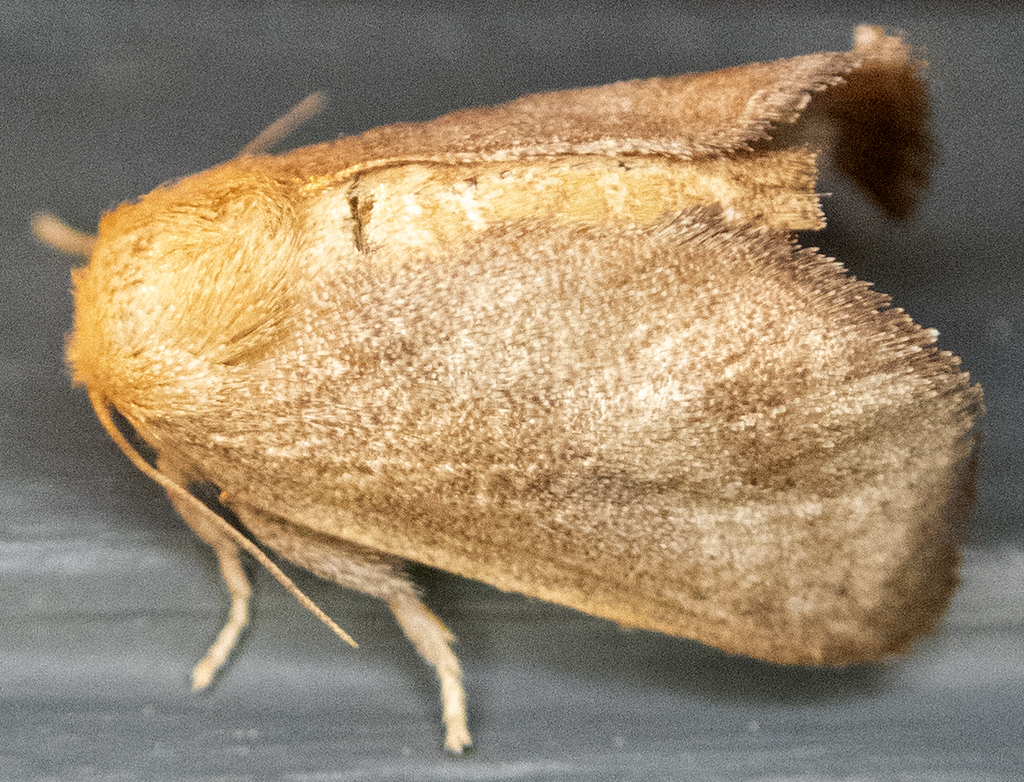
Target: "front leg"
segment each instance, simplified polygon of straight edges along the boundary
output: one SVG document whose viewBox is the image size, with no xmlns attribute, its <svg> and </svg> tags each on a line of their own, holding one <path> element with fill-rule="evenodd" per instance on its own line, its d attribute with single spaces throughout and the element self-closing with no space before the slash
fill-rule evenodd
<svg viewBox="0 0 1024 782">
<path fill-rule="evenodd" d="M 203 658 L 194 668 L 192 674 L 192 686 L 194 690 L 203 689 L 209 685 L 215 674 L 226 662 L 248 620 L 248 607 L 251 594 L 251 587 L 241 564 L 239 546 L 225 529 L 226 522 L 217 517 L 221 523 L 211 522 L 211 511 L 168 492 L 170 499 L 181 516 L 195 533 L 213 549 L 218 558 L 222 577 L 228 589 L 231 601 L 228 618 L 213 644 Z M 158 469 L 181 486 L 185 486 L 186 480 L 167 459 L 158 459 Z"/>
</svg>

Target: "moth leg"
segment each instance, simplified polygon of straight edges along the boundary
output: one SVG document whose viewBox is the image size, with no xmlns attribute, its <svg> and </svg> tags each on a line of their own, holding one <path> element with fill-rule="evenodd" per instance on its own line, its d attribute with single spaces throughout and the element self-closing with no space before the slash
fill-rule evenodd
<svg viewBox="0 0 1024 782">
<path fill-rule="evenodd" d="M 223 497 L 226 503 L 259 541 L 282 556 L 322 577 L 385 601 L 405 634 L 423 658 L 433 666 L 440 681 L 443 719 L 446 729 L 446 749 L 458 754 L 473 743 L 468 728 L 461 666 L 451 647 L 456 638 L 420 600 L 413 585 L 403 571 L 404 562 L 399 558 L 294 525 L 250 506 L 231 503 L 229 498 Z"/>
<path fill-rule="evenodd" d="M 206 654 L 192 670 L 192 686 L 194 690 L 203 689 L 209 685 L 218 669 L 224 665 L 248 621 L 248 607 L 252 589 L 242 566 L 238 545 L 224 533 L 223 524 L 215 524 L 208 515 L 197 511 L 196 506 L 181 502 L 172 495 L 168 495 L 176 509 L 192 530 L 213 549 L 218 558 L 222 577 L 230 594 L 231 604 L 227 620 Z M 158 469 L 184 486 L 186 481 L 166 460 L 158 459 Z"/>
<path fill-rule="evenodd" d="M 400 594 L 388 601 L 388 605 L 406 636 L 414 645 L 420 655 L 433 665 L 440 681 L 443 718 L 446 728 L 446 749 L 458 754 L 473 743 L 468 729 L 465 696 L 460 663 L 450 646 L 456 639 L 447 628 L 419 599 L 411 588 L 407 593 Z"/>
</svg>

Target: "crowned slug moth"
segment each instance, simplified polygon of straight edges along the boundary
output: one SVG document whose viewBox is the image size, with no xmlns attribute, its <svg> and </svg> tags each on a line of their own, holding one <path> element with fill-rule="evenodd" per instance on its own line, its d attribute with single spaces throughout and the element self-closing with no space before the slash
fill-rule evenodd
<svg viewBox="0 0 1024 782">
<path fill-rule="evenodd" d="M 430 122 L 391 126 L 278 155 L 249 151 L 213 169 L 171 183 L 102 216 L 97 238 L 75 240 L 44 221 L 39 230 L 90 259 L 74 276 L 76 314 L 67 360 L 107 430 L 138 467 L 160 483 L 189 525 L 216 551 L 232 600 L 229 619 L 193 677 L 203 688 L 226 659 L 247 619 L 249 588 L 239 557 L 244 548 L 297 592 L 262 549 L 385 602 L 440 680 L 447 747 L 457 753 L 470 744 L 460 667 L 447 629 L 421 602 L 402 565 L 416 561 L 634 627 L 695 639 L 734 653 L 781 663 L 825 665 L 881 660 L 933 628 L 957 583 L 959 523 L 965 511 L 981 392 L 928 331 L 829 258 L 797 245 L 792 234 L 824 224 L 815 190 L 818 154 L 825 150 L 888 214 L 906 215 L 926 182 L 932 154 L 921 65 L 901 39 L 862 26 L 851 52 L 816 54 L 720 71 L 530 96 L 498 107 L 460 111 Z M 190 492 L 196 482 L 214 484 L 244 531 L 234 528 Z M 115 424 L 115 411 L 157 455 L 144 461 Z"/>
</svg>

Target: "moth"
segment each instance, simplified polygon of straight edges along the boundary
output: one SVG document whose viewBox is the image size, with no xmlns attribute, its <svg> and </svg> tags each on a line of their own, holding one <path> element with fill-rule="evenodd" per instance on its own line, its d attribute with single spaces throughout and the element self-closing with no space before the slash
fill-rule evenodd
<svg viewBox="0 0 1024 782">
<path fill-rule="evenodd" d="M 922 65 L 903 40 L 860 26 L 851 52 L 815 54 L 713 72 L 529 96 L 501 106 L 460 111 L 427 123 L 399 124 L 277 155 L 256 148 L 210 170 L 178 180 L 103 215 L 96 238 L 80 239 L 42 219 L 37 232 L 90 258 L 74 275 L 75 317 L 66 355 L 76 384 L 85 387 L 102 425 L 138 468 L 162 485 L 182 517 L 216 553 L 231 598 L 230 617 L 192 677 L 203 688 L 226 660 L 246 623 L 250 589 L 239 557 L 252 554 L 341 636 L 348 637 L 285 577 L 271 555 L 383 601 L 439 679 L 447 748 L 458 753 L 471 744 L 461 672 L 450 632 L 423 603 L 402 567 L 415 561 L 637 628 L 698 640 L 732 653 L 785 664 L 838 665 L 885 659 L 934 627 L 957 585 L 958 531 L 968 504 L 981 392 L 937 338 L 835 261 L 797 245 L 793 232 L 823 227 L 815 179 L 824 152 L 891 216 L 906 216 L 926 184 L 933 154 Z M 237 528 L 195 496 L 199 484 L 215 485 Z M 146 442 L 156 458 L 143 459 L 130 437 Z"/>
</svg>

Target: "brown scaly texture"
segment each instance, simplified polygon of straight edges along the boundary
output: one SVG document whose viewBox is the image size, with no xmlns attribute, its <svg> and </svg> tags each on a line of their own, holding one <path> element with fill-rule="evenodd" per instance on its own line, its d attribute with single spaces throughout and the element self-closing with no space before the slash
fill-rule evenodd
<svg viewBox="0 0 1024 782">
<path fill-rule="evenodd" d="M 469 743 L 459 670 L 444 627 L 419 603 L 401 572 L 402 560 L 418 561 L 634 626 L 695 638 L 734 652 L 784 663 L 838 664 L 881 659 L 933 627 L 957 583 L 957 534 L 982 393 L 928 332 L 833 261 L 791 243 L 791 230 L 821 225 L 814 188 L 815 139 L 831 138 L 837 160 L 889 213 L 905 214 L 926 178 L 932 155 L 920 67 L 902 41 L 859 27 L 856 49 L 680 77 L 528 97 L 497 108 L 461 111 L 427 124 L 395 126 L 282 155 L 242 158 L 171 185 L 104 217 L 90 266 L 76 274 L 76 324 L 68 352 L 77 382 L 87 385 L 97 405 L 115 407 L 160 454 L 160 470 L 174 482 L 212 481 L 258 541 L 318 573 L 386 600 L 419 650 L 439 670 L 450 749 Z M 216 548 L 236 604 L 223 638 L 204 662 L 203 682 L 224 659 L 243 623 L 248 596 L 233 540 L 210 517 L 178 497 L 174 501 L 190 524 Z"/>
<path fill-rule="evenodd" d="M 228 491 L 228 502 L 258 508 L 303 527 L 637 626 L 705 640 L 728 650 L 782 662 L 838 663 L 881 658 L 934 624 L 956 581 L 956 541 L 948 516 L 978 397 L 952 357 L 931 348 L 934 337 L 830 261 L 768 232 L 730 230 L 712 215 L 697 213 L 643 230 L 565 229 L 520 225 L 491 229 L 454 258 L 392 258 L 321 281 L 288 341 L 262 360 L 224 373 L 219 385 L 228 401 L 146 423 Z"/>
</svg>

